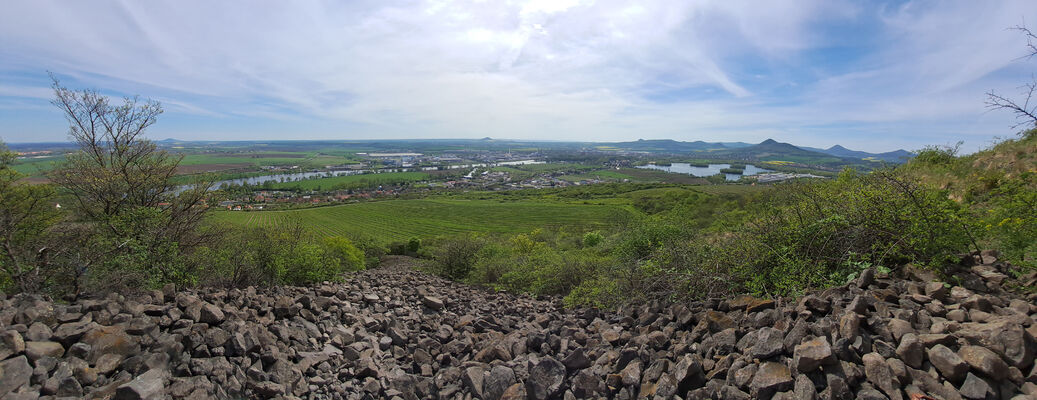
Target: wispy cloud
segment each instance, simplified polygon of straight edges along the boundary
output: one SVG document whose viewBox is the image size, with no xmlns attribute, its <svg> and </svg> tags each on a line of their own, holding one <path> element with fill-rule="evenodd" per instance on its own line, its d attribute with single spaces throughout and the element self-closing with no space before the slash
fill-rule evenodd
<svg viewBox="0 0 1037 400">
<path fill-rule="evenodd" d="M 990 3 L 910 1 L 881 4 L 848 0 L 716 1 L 653 0 L 638 2 L 574 0 L 489 1 L 221 2 L 63 2 L 42 0 L 8 5 L 0 20 L 0 98 L 43 101 L 47 97 L 45 70 L 51 70 L 74 85 L 100 87 L 115 93 L 137 93 L 164 101 L 170 123 L 156 126 L 159 134 L 188 138 L 217 135 L 240 140 L 269 130 L 254 127 L 299 125 L 300 129 L 269 137 L 373 138 L 380 137 L 501 137 L 543 139 L 614 140 L 659 138 L 756 141 L 769 137 L 806 144 L 855 144 L 873 150 L 916 146 L 936 140 L 965 139 L 978 146 L 994 135 L 1005 135 L 1011 117 L 983 114 L 982 95 L 988 89 L 1010 89 L 1033 68 L 1015 60 L 1022 50 L 1020 38 L 1005 29 L 1037 16 L 1026 0 Z M 0 129 L 0 137 L 17 142 L 24 133 Z M 35 132 L 59 139 L 64 133 Z"/>
</svg>

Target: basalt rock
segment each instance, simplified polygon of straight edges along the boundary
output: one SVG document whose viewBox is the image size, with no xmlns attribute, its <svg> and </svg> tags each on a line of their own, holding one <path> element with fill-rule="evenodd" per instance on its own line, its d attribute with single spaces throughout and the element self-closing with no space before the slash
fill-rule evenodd
<svg viewBox="0 0 1037 400">
<path fill-rule="evenodd" d="M 26 294 L 0 299 L 0 398 L 143 398 L 488 399 L 670 398 L 691 399 L 1022 399 L 1037 395 L 1037 366 L 1034 361 L 1037 308 L 1033 300 L 1000 289 L 1014 283 L 1009 265 L 974 257 L 974 264 L 956 271 L 961 286 L 946 284 L 927 271 L 907 266 L 894 278 L 868 269 L 856 282 L 793 299 L 765 299 L 747 296 L 691 302 L 627 304 L 614 311 L 561 308 L 561 302 L 482 290 L 408 269 L 410 258 L 388 258 L 383 267 L 346 276 L 343 281 L 305 287 L 175 290 L 171 287 L 138 295 L 117 295 L 65 304 Z"/>
</svg>

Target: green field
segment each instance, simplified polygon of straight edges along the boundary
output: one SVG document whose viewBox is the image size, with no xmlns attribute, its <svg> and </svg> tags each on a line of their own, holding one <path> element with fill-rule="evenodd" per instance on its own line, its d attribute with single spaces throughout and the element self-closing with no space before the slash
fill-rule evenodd
<svg viewBox="0 0 1037 400">
<path fill-rule="evenodd" d="M 603 227 L 616 216 L 623 217 L 631 212 L 627 207 L 612 205 L 598 205 L 535 201 L 504 202 L 487 200 L 421 199 L 371 202 L 297 210 L 240 212 L 223 211 L 215 212 L 211 217 L 214 221 L 242 226 L 277 227 L 297 222 L 319 234 L 329 236 L 353 234 L 363 234 L 385 242 L 408 239 L 413 237 L 424 238 L 468 232 L 507 233 L 526 232 L 545 227 L 576 227 L 591 230 Z"/>
<path fill-rule="evenodd" d="M 318 153 L 296 152 L 272 152 L 270 153 L 217 153 L 185 154 L 180 165 L 186 166 L 212 164 L 248 164 L 255 167 L 263 165 L 276 165 L 280 166 L 295 165 L 305 168 L 322 168 L 328 165 L 336 165 L 357 162 L 355 157 L 329 155 Z"/>
<path fill-rule="evenodd" d="M 597 171 L 580 174 L 558 176 L 559 179 L 574 182 L 585 180 L 621 181 L 625 179 L 632 181 L 639 181 L 639 179 L 629 175 L 613 171 L 604 170 L 602 171 Z"/>
<path fill-rule="evenodd" d="M 270 184 L 270 188 L 275 189 L 306 190 L 328 190 L 347 189 L 368 188 L 383 185 L 393 185 L 428 180 L 430 175 L 423 172 L 389 172 L 385 173 L 340 176 Z"/>
</svg>

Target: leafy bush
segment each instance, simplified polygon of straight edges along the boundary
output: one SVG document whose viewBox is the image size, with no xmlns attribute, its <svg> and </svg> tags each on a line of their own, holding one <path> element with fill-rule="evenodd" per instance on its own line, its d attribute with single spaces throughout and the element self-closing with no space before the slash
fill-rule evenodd
<svg viewBox="0 0 1037 400">
<path fill-rule="evenodd" d="M 485 243 L 485 239 L 473 234 L 446 238 L 440 238 L 430 250 L 435 272 L 450 279 L 461 280 L 467 278 L 477 260 L 476 256 Z"/>
<path fill-rule="evenodd" d="M 752 209 L 744 224 L 727 233 L 707 238 L 697 255 L 697 263 L 726 266 L 734 290 L 766 295 L 784 295 L 798 293 L 805 289 L 843 283 L 852 270 L 846 267 L 856 262 L 867 262 L 877 265 L 898 266 L 908 262 L 916 262 L 938 269 L 947 264 L 956 253 L 968 250 L 975 243 L 969 239 L 974 225 L 963 207 L 947 198 L 946 193 L 922 187 L 890 171 L 861 174 L 851 170 L 843 172 L 835 181 L 789 184 L 772 203 Z"/>
<path fill-rule="evenodd" d="M 351 240 L 341 237 L 330 237 L 319 240 L 305 234 L 301 227 L 286 230 L 258 228 L 237 229 L 223 232 L 217 246 L 212 245 L 201 247 L 190 256 L 190 263 L 204 267 L 198 269 L 197 284 L 232 287 L 239 287 L 253 285 L 264 286 L 282 284 L 300 285 L 340 279 L 342 273 L 364 269 L 364 252 L 355 246 Z"/>
</svg>

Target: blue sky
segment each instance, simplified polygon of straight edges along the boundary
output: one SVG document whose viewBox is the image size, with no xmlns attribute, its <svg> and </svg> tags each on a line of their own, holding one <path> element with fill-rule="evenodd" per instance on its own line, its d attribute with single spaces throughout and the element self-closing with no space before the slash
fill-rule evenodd
<svg viewBox="0 0 1037 400">
<path fill-rule="evenodd" d="M 803 0 L 799 1 L 669 0 L 627 2 L 566 0 L 496 1 L 95 1 L 83 2 L 36 0 L 6 3 L 0 21 L 0 139 L 9 142 L 64 141 L 66 125 L 58 109 L 50 105 L 49 70 L 70 88 L 97 88 L 113 96 L 137 94 L 163 102 L 166 112 L 148 134 L 153 138 L 221 140 L 286 139 L 495 138 L 598 141 L 660 139 L 757 142 L 769 138 L 800 145 L 826 147 L 837 143 L 855 149 L 882 151 L 964 141 L 968 151 L 1012 135 L 1013 116 L 984 109 L 985 92 L 992 90 L 1011 95 L 1037 70 L 1037 60 L 1025 60 L 1025 39 L 1007 28 L 1037 20 L 1033 1 L 899 1 Z"/>
</svg>

